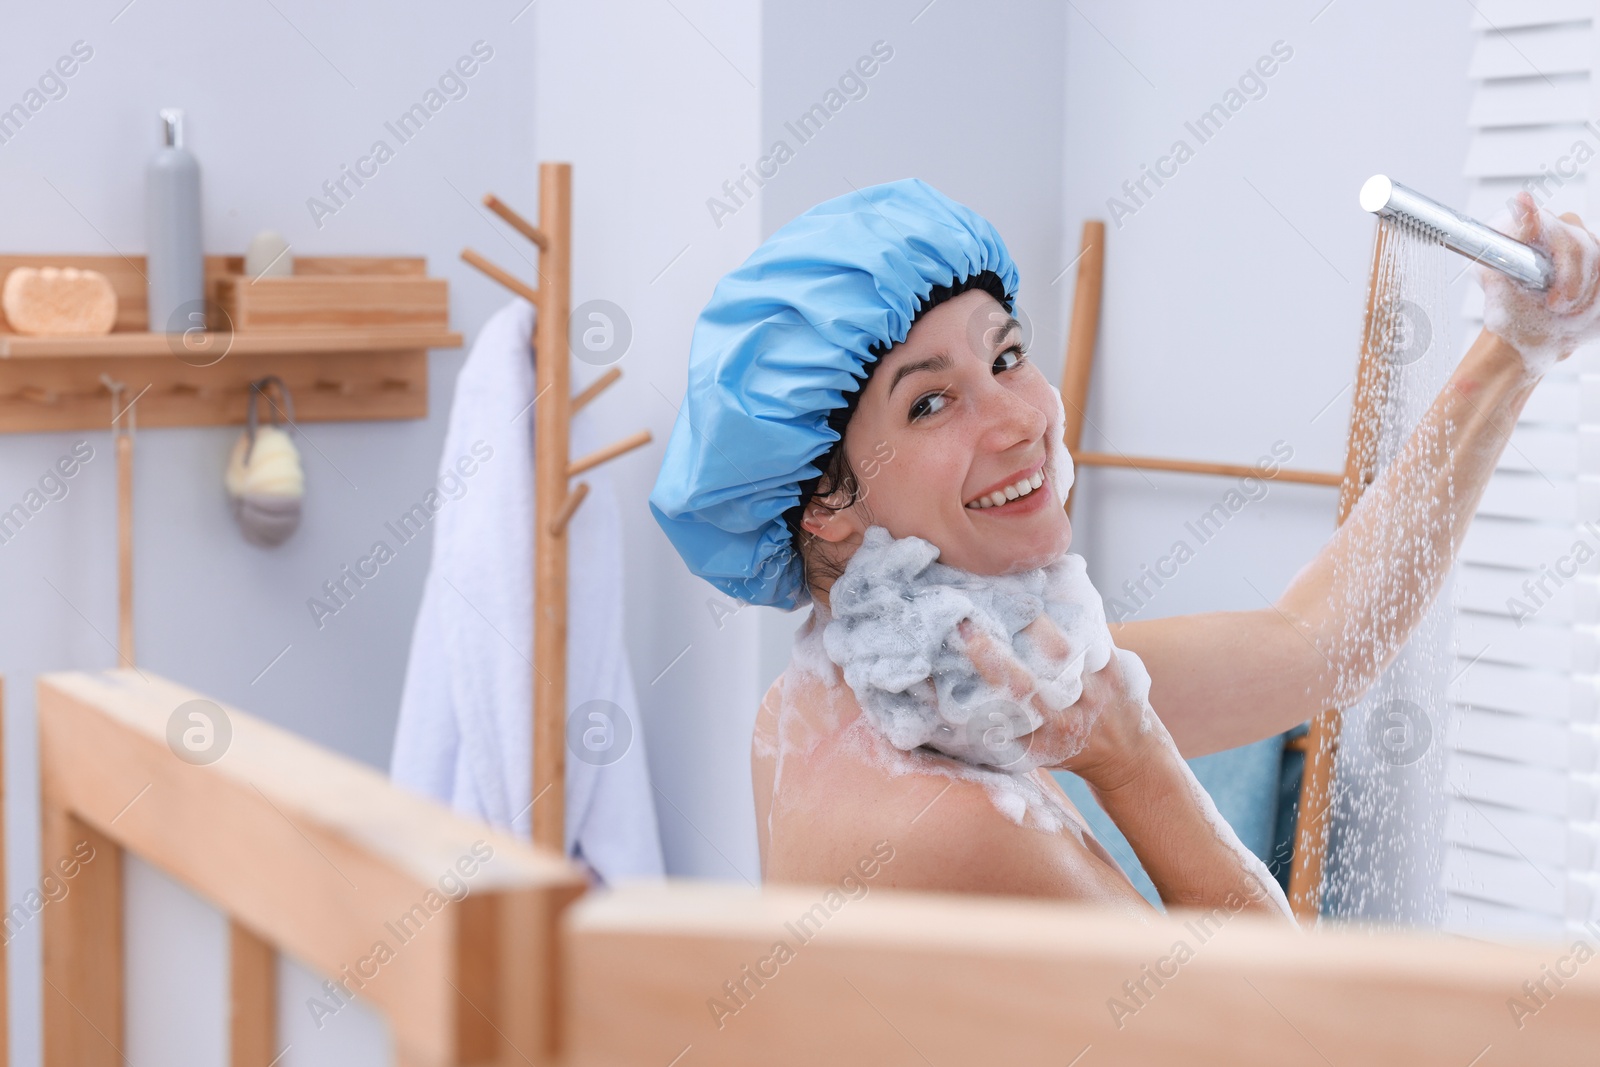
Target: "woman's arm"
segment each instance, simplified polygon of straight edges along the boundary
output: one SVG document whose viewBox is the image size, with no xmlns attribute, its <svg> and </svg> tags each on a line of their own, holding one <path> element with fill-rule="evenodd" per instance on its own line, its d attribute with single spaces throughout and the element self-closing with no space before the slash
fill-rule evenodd
<svg viewBox="0 0 1600 1067">
<path fill-rule="evenodd" d="M 1081 701 L 1094 711 L 1087 744 L 1058 766 L 1081 776 L 1104 811 L 1123 833 L 1166 905 L 1250 911 L 1293 919 L 1286 897 L 1263 863 L 1245 848 L 1193 774 L 1150 702 L 1150 678 L 1137 656 L 1119 648 L 1104 669 L 1086 677 Z"/>
<path fill-rule="evenodd" d="M 1099 804 L 1127 839 L 1166 905 L 1256 912 L 1293 919 L 1283 891 L 1262 862 L 1244 846 L 1224 820 L 1152 710 L 1149 717 L 1154 723 L 1141 754 L 1131 759 L 1122 773 L 1109 775 L 1104 772 L 1083 776 Z"/>
<path fill-rule="evenodd" d="M 1143 657 L 1153 678 L 1152 697 L 1185 756 L 1196 756 L 1260 739 L 1288 728 L 1326 708 L 1353 704 L 1393 659 L 1423 617 L 1452 565 L 1494 467 L 1535 384 L 1551 365 L 1600 335 L 1600 244 L 1576 215 L 1552 216 L 1523 192 L 1514 197 L 1514 217 L 1504 232 L 1545 252 L 1555 270 L 1544 291 L 1525 289 L 1484 266 L 1477 268 L 1485 294 L 1485 328 L 1392 464 L 1363 495 L 1342 526 L 1274 604 L 1257 611 L 1210 614 L 1126 624 L 1112 629 L 1115 640 Z"/>
<path fill-rule="evenodd" d="M 1220 612 L 1112 625 L 1115 643 L 1140 655 L 1152 678 L 1151 698 L 1183 756 L 1192 757 L 1252 742 L 1286 730 L 1328 707 L 1350 705 L 1376 680 L 1421 620 L 1455 558 L 1489 478 L 1537 378 L 1529 375 L 1522 355 L 1495 334 L 1482 331 L 1395 460 L 1365 492 L 1344 523 L 1274 604 L 1254 611 Z M 1363 561 L 1381 561 L 1392 580 L 1375 589 L 1362 579 Z M 1404 524 L 1393 521 L 1396 514 L 1411 517 Z"/>
<path fill-rule="evenodd" d="M 1186 764 L 1150 702 L 1150 677 L 1137 655 L 1117 647 L 1104 667 L 1083 676 L 1081 696 L 1069 709 L 1058 713 L 1036 703 L 1045 723 L 1025 738 L 1030 757 L 1038 764 L 1079 774 L 1128 840 L 1165 904 L 1256 912 L 1290 917 L 1291 912 L 1281 889 L 1261 861 L 1245 848 Z M 1037 680 L 1008 650 L 964 623 L 960 632 L 975 668 L 991 684 L 1010 693 L 1014 701 L 1037 700 Z M 1045 626 L 1033 636 L 1047 646 L 1065 644 L 1060 634 Z M 1051 658 L 1062 659 L 1066 649 L 1056 648 Z"/>
</svg>

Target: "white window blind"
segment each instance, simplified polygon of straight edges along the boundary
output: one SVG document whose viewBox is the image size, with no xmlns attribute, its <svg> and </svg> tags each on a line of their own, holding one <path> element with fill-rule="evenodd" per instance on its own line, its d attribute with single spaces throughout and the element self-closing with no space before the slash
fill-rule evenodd
<svg viewBox="0 0 1600 1067">
<path fill-rule="evenodd" d="M 1600 620 L 1600 362 L 1591 346 L 1556 367 L 1531 397 L 1485 493 L 1461 554 L 1456 677 L 1450 693 L 1457 726 L 1448 735 L 1448 814 L 1443 872 L 1447 930 L 1484 937 L 1560 937 L 1573 925 L 1596 916 L 1596 627 Z M 1600 218 L 1600 93 L 1595 16 L 1600 0 L 1478 0 L 1470 19 L 1476 38 L 1468 72 L 1473 85 L 1466 173 L 1471 188 L 1466 213 L 1487 221 L 1501 215 L 1513 193 L 1527 186 L 1543 208 L 1580 213 L 1592 230 Z M 1466 281 L 1466 336 L 1475 337 L 1482 323 L 1481 291 Z M 1524 183 L 1554 174 L 1542 188 Z"/>
</svg>

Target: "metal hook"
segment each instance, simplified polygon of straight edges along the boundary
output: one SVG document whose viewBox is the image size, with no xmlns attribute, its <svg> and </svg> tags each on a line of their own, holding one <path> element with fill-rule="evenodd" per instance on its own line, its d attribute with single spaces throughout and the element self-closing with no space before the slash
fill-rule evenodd
<svg viewBox="0 0 1600 1067">
<path fill-rule="evenodd" d="M 135 406 L 138 396 L 125 407 L 121 407 L 121 397 L 126 391 L 126 383 L 119 380 L 114 380 L 107 374 L 103 372 L 98 376 L 101 382 L 111 393 L 112 411 L 111 426 L 115 435 L 119 421 L 126 413 L 126 422 L 123 432 L 131 435 L 136 429 L 136 421 Z"/>
</svg>

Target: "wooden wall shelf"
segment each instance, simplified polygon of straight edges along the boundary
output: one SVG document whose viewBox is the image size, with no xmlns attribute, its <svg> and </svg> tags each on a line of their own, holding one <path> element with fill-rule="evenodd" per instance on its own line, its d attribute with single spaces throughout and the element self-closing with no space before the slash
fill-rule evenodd
<svg viewBox="0 0 1600 1067">
<path fill-rule="evenodd" d="M 283 379 L 294 396 L 296 422 L 426 418 L 428 350 L 461 346 L 461 335 L 449 329 L 444 301 L 422 321 L 399 325 L 311 325 L 232 330 L 217 298 L 220 290 L 244 285 L 242 257 L 207 257 L 208 333 L 188 337 L 148 332 L 143 257 L 30 255 L 0 255 L 0 278 L 17 266 L 72 266 L 104 272 L 119 295 L 118 315 L 112 333 L 95 337 L 33 337 L 0 331 L 0 433 L 111 428 L 111 394 L 99 378 L 103 373 L 124 384 L 127 400 L 138 396 L 135 414 L 140 427 L 162 427 L 243 424 L 251 382 L 271 374 Z M 414 257 L 299 257 L 294 274 L 327 276 L 331 288 L 340 277 L 406 276 L 409 292 L 425 274 L 425 260 Z"/>
</svg>

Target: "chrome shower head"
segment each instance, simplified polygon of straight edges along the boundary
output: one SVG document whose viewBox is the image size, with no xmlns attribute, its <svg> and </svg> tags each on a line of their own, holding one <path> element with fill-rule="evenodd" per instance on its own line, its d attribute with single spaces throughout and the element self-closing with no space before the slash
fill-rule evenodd
<svg viewBox="0 0 1600 1067">
<path fill-rule="evenodd" d="M 1364 183 L 1360 191 L 1360 204 L 1363 209 L 1385 218 L 1409 220 L 1434 232 L 1447 248 L 1500 271 L 1527 287 L 1538 290 L 1547 289 L 1553 272 L 1552 264 L 1544 253 L 1495 230 L 1382 175 L 1375 175 Z"/>
</svg>

